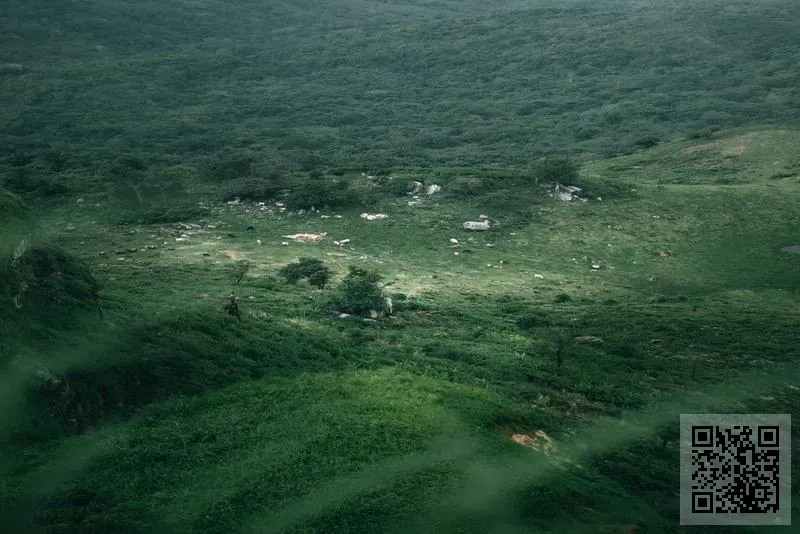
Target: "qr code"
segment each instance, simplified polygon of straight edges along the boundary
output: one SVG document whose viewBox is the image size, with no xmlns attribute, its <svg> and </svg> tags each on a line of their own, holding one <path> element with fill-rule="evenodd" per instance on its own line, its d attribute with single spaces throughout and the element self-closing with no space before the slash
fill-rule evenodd
<svg viewBox="0 0 800 534">
<path fill-rule="evenodd" d="M 704 415 L 682 416 L 681 425 L 681 524 L 791 524 L 782 521 L 786 518 L 790 519 L 790 491 L 787 483 L 790 473 L 790 448 L 788 444 L 790 428 L 790 416 L 772 415 Z"/>
</svg>

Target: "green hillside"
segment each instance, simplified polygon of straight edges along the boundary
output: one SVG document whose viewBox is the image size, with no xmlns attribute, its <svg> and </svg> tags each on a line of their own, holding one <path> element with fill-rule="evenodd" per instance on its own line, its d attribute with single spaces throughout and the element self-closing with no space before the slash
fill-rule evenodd
<svg viewBox="0 0 800 534">
<path fill-rule="evenodd" d="M 689 413 L 799 413 L 800 229 L 799 5 L 791 0 L 723 1 L 484 2 L 331 0 L 318 2 L 180 0 L 176 2 L 12 2 L 0 7 L 0 122 L 0 394 L 0 522 L 9 533 L 631 533 L 758 532 L 759 527 L 679 526 L 679 414 Z M 564 202 L 565 185 L 581 188 Z"/>
</svg>

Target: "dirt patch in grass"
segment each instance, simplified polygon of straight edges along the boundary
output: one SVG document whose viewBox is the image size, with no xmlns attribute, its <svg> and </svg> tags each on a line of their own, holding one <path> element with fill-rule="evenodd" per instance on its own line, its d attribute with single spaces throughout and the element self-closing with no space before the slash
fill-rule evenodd
<svg viewBox="0 0 800 534">
<path fill-rule="evenodd" d="M 246 260 L 247 258 L 246 254 L 244 252 L 233 250 L 229 250 L 225 252 L 225 254 L 228 258 L 234 261 L 239 261 Z"/>
<path fill-rule="evenodd" d="M 712 149 L 719 149 L 719 155 L 723 157 L 735 157 L 743 155 L 746 152 L 747 148 L 746 144 L 742 142 L 741 138 L 736 139 L 723 140 L 687 147 L 681 150 L 681 153 L 685 155 L 692 155 L 701 151 L 709 151 Z M 739 141 L 738 143 L 734 141 Z"/>
</svg>

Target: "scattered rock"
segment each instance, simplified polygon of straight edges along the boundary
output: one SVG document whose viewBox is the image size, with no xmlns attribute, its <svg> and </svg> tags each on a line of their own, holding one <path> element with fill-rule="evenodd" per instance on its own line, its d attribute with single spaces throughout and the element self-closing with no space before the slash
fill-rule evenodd
<svg viewBox="0 0 800 534">
<path fill-rule="evenodd" d="M 238 197 L 233 200 L 227 202 L 228 205 L 240 205 L 241 203 L 240 197 L 239 199 Z"/>
<path fill-rule="evenodd" d="M 373 214 L 363 213 L 360 215 L 361 219 L 362 219 L 370 221 L 386 219 L 389 215 L 380 213 L 378 214 Z"/>
<path fill-rule="evenodd" d="M 349 314 L 345 313 L 341 313 L 337 315 L 339 316 L 337 317 L 342 318 L 346 318 L 352 316 Z"/>
<path fill-rule="evenodd" d="M 490 223 L 487 219 L 482 221 L 470 221 L 464 222 L 462 226 L 464 229 L 473 230 L 485 231 L 490 229 Z"/>
<path fill-rule="evenodd" d="M 84 202 L 84 199 L 81 197 L 76 200 L 76 204 L 77 203 L 79 204 Z"/>
<path fill-rule="evenodd" d="M 660 250 L 659 255 L 662 257 L 667 257 L 671 256 L 671 253 L 667 250 L 666 249 L 661 251 Z"/>
<path fill-rule="evenodd" d="M 544 277 L 540 274 L 534 274 L 534 278 L 539 279 L 544 279 Z"/>
<path fill-rule="evenodd" d="M 800 244 L 794 244 L 796 245 L 791 245 L 783 247 L 780 250 L 783 252 L 789 253 L 800 254 Z"/>
<path fill-rule="evenodd" d="M 409 193 L 413 195 L 420 192 L 423 186 L 422 182 L 416 181 L 414 181 L 412 191 Z"/>
<path fill-rule="evenodd" d="M 568 202 L 578 200 L 586 200 L 580 198 L 578 194 L 582 192 L 582 189 L 575 186 L 567 186 L 556 184 L 553 189 L 553 191 L 550 195 L 562 201 Z"/>
<path fill-rule="evenodd" d="M 427 186 L 426 191 L 426 195 L 430 196 L 440 191 L 441 191 L 441 186 L 440 186 L 436 184 L 431 184 Z"/>
<path fill-rule="evenodd" d="M 486 215 L 484 214 L 480 214 L 482 215 L 479 215 L 479 219 L 484 220 L 488 219 L 490 218 Z"/>
</svg>

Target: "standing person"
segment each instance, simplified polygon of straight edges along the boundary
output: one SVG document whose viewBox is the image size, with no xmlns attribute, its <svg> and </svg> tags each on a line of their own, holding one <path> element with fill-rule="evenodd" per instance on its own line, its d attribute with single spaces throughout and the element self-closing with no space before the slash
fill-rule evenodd
<svg viewBox="0 0 800 534">
<path fill-rule="evenodd" d="M 239 310 L 237 297 L 233 294 L 229 295 L 230 302 L 226 305 L 226 309 L 229 315 L 234 316 L 240 321 L 241 321 L 240 311 Z"/>
</svg>

